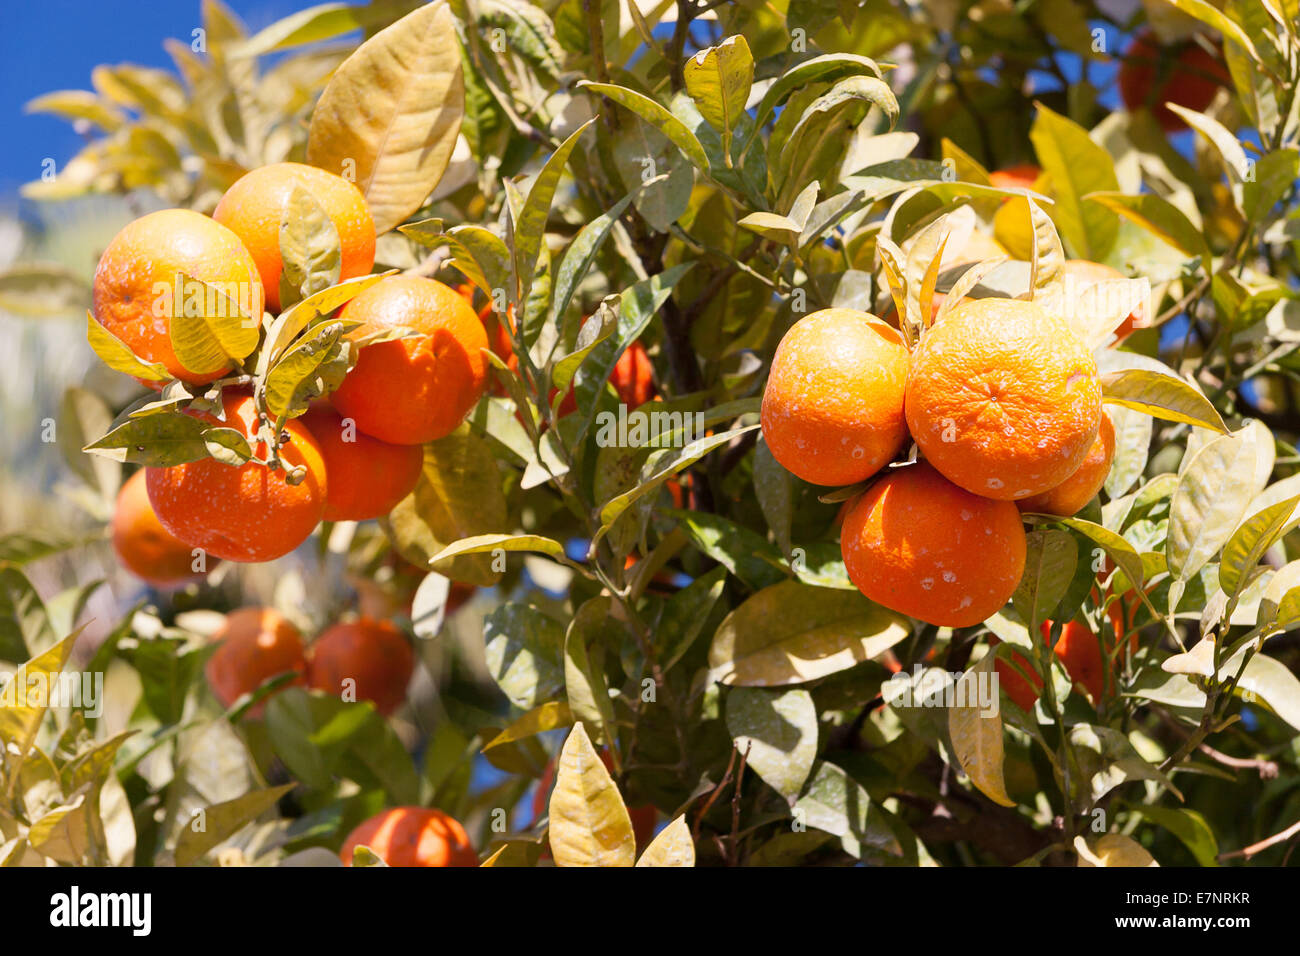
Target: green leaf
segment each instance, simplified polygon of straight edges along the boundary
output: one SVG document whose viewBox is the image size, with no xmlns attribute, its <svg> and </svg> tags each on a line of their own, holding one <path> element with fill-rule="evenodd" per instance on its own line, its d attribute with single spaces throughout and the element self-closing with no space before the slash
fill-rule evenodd
<svg viewBox="0 0 1300 956">
<path fill-rule="evenodd" d="M 634 488 L 604 503 L 599 510 L 600 527 L 595 536 L 593 543 L 604 536 L 619 516 L 639 499 L 656 490 L 668 479 L 696 462 L 717 448 L 760 426 L 756 424 L 733 429 L 709 436 L 700 437 L 679 448 L 673 448 L 653 454 L 648 462 L 641 483 Z"/>
<path fill-rule="evenodd" d="M 586 122 L 571 134 L 553 153 L 534 180 L 513 227 L 514 243 L 513 264 L 519 288 L 516 305 L 521 312 L 533 283 L 546 226 L 555 192 L 570 156 L 581 137 L 595 120 Z M 526 344 L 531 345 L 532 339 L 525 337 Z"/>
<path fill-rule="evenodd" d="M 310 400 L 334 390 L 347 374 L 347 360 L 351 344 L 342 340 L 344 328 L 340 322 L 316 327 L 312 335 L 289 349 L 267 374 L 265 392 L 268 411 L 276 417 L 306 408 Z"/>
<path fill-rule="evenodd" d="M 121 462 L 130 462 L 153 467 L 164 467 L 200 460 L 209 456 L 203 437 L 210 426 L 194 416 L 176 412 L 162 412 L 141 418 L 132 418 L 89 445 L 83 450 L 97 453 Z"/>
<path fill-rule="evenodd" d="M 281 307 L 286 308 L 301 300 L 337 284 L 340 277 L 342 251 L 338 232 L 329 216 L 316 197 L 303 187 L 294 185 L 280 222 L 279 247 L 282 263 L 279 292 Z"/>
<path fill-rule="evenodd" d="M 699 140 L 684 123 L 660 103 L 633 90 L 613 84 L 599 83 L 583 80 L 576 85 L 602 95 L 629 110 L 658 130 L 676 145 L 695 167 L 707 172 L 709 168 L 708 159 Z"/>
<path fill-rule="evenodd" d="M 817 711 L 810 693 L 802 688 L 775 692 L 760 688 L 737 687 L 728 693 L 726 700 L 726 724 L 738 752 L 747 756 L 746 765 L 790 803 L 794 804 L 808 778 L 817 755 L 818 729 Z"/>
<path fill-rule="evenodd" d="M 1217 410 L 1197 388 L 1179 378 L 1142 368 L 1131 368 L 1102 374 L 1103 402 L 1122 405 L 1161 419 L 1194 425 L 1223 433 L 1227 433 L 1227 428 Z"/>
<path fill-rule="evenodd" d="M 1164 785 L 1182 800 L 1180 792 L 1158 768 L 1144 760 L 1124 733 L 1109 727 L 1079 723 L 1070 727 L 1068 737 L 1081 770 L 1089 782 L 1091 798 L 1094 802 L 1127 780 L 1150 780 Z"/>
<path fill-rule="evenodd" d="M 1217 8 L 1204 0 L 1169 0 L 1173 6 L 1217 31 L 1245 48 L 1257 62 L 1260 58 L 1250 38 L 1240 25 L 1230 19 Z"/>
<path fill-rule="evenodd" d="M 785 71 L 768 89 L 757 107 L 754 126 L 742 147 L 742 154 L 747 151 L 775 111 L 780 106 L 796 91 L 804 89 L 815 82 L 829 82 L 850 76 L 870 74 L 881 79 L 883 74 L 878 65 L 867 57 L 849 53 L 831 53 L 806 60 Z"/>
<path fill-rule="evenodd" d="M 1295 731 L 1300 733 L 1300 681 L 1286 665 L 1266 655 L 1257 653 L 1249 660 L 1236 688 L 1236 693 L 1248 701 L 1256 698 L 1263 701 L 1272 712 Z M 1232 675 L 1237 673 L 1245 648 L 1221 668 L 1220 675 Z"/>
<path fill-rule="evenodd" d="M 1030 531 L 1027 535 L 1027 554 L 1024 574 L 1012 598 L 1015 608 L 1031 630 L 1051 616 L 1068 590 L 1077 565 L 1077 547 L 1068 532 L 1051 529 Z"/>
<path fill-rule="evenodd" d="M 1198 864 L 1203 867 L 1217 867 L 1219 848 L 1213 829 L 1202 813 L 1187 807 L 1143 806 L 1132 807 L 1134 811 L 1150 822 L 1167 830 L 1180 840 L 1194 856 Z"/>
<path fill-rule="evenodd" d="M 555 272 L 549 319 L 556 327 L 560 326 L 578 287 L 586 276 L 610 232 L 633 198 L 631 193 L 617 203 L 608 211 L 585 225 L 566 248 Z"/>
<path fill-rule="evenodd" d="M 834 764 L 818 762 L 806 792 L 796 803 L 795 810 L 801 811 L 806 825 L 829 833 L 839 838 L 843 849 L 851 855 L 860 858 L 877 857 L 882 854 L 893 857 L 903 856 L 903 850 L 886 818 L 865 789 Z"/>
<path fill-rule="evenodd" d="M 610 643 L 603 639 L 608 635 L 606 628 L 612 604 L 609 595 L 599 595 L 583 603 L 578 609 L 566 632 L 564 644 L 564 677 L 565 691 L 570 710 L 579 725 L 586 724 L 599 729 L 595 743 L 612 742 L 615 734 L 615 717 L 606 679 L 602 670 L 593 664 L 588 652 L 588 645 L 592 644 L 602 649 Z"/>
<path fill-rule="evenodd" d="M 783 554 L 790 555 L 792 546 L 791 535 L 793 508 L 793 479 L 789 472 L 779 464 L 773 456 L 764 438 L 761 434 L 755 446 L 753 469 L 753 485 L 756 498 L 776 542 Z"/>
<path fill-rule="evenodd" d="M 676 522 L 697 549 L 719 563 L 753 590 L 764 588 L 783 580 L 785 576 L 780 569 L 782 555 L 779 551 L 757 532 L 717 515 L 686 510 L 664 509 L 660 513 Z"/>
<path fill-rule="evenodd" d="M 494 585 L 500 575 L 492 567 L 492 558 L 474 550 L 430 564 L 431 559 L 452 544 L 475 534 L 492 533 L 507 526 L 507 507 L 497 463 L 488 440 L 471 432 L 464 424 L 453 433 L 426 445 L 422 475 L 413 492 L 400 502 L 380 523 L 396 548 L 407 560 L 456 580 L 480 586 Z"/>
<path fill-rule="evenodd" d="M 702 116 L 722 135 L 727 165 L 731 166 L 729 149 L 724 145 L 730 143 L 732 132 L 744 111 L 754 76 L 754 61 L 745 38 L 739 35 L 727 37 L 721 44 L 700 51 L 686 61 L 683 72 L 686 90 L 695 102 Z"/>
<path fill-rule="evenodd" d="M 182 828 L 175 849 L 175 858 L 177 866 L 187 866 L 196 862 L 206 853 L 226 840 L 274 806 L 281 797 L 297 785 L 289 784 L 253 791 L 235 799 L 212 805 L 195 812 L 190 822 Z"/>
<path fill-rule="evenodd" d="M 1243 188 L 1243 209 L 1248 222 L 1256 224 L 1266 222 L 1273 207 L 1280 202 L 1300 177 L 1300 152 L 1294 146 L 1266 154 L 1255 164 L 1253 177 L 1245 182 Z"/>
<path fill-rule="evenodd" d="M 530 709 L 563 693 L 565 673 L 564 655 L 565 630 L 556 620 L 529 605 L 513 603 L 500 605 L 484 622 L 484 640 L 486 663 L 489 672 L 510 701 L 521 709 Z"/>
<path fill-rule="evenodd" d="M 1167 200 L 1152 193 L 1126 195 L 1117 191 L 1095 191 L 1083 197 L 1112 211 L 1142 227 L 1190 258 L 1199 258 L 1204 268 L 1211 261 L 1211 253 L 1202 232 L 1193 225 L 1183 212 Z"/>
<path fill-rule="evenodd" d="M 1112 211 L 1085 204 L 1082 199 L 1090 194 L 1118 192 L 1119 187 L 1110 153 L 1094 142 L 1083 127 L 1039 103 L 1030 135 L 1040 165 L 1050 178 L 1053 200 L 1053 218 L 1073 257 L 1103 262 L 1115 242 L 1119 226 Z"/>
<path fill-rule="evenodd" d="M 1179 581 L 1187 582 L 1211 559 L 1228 540 L 1240 521 L 1255 491 L 1257 446 L 1254 429 L 1243 429 L 1236 433 L 1215 438 L 1196 453 L 1182 473 L 1171 502 L 1166 554 L 1169 570 Z"/>
<path fill-rule="evenodd" d="M 811 587 L 799 581 L 785 581 L 759 591 L 730 613 L 717 630 L 708 654 L 711 679 L 731 685 L 767 687 L 801 683 L 835 673 L 875 657 L 905 638 L 910 631 L 904 618 L 877 605 L 856 592 Z"/>
<path fill-rule="evenodd" d="M 1265 553 L 1283 534 L 1300 499 L 1299 494 L 1258 511 L 1237 527 L 1223 548 L 1219 570 L 1220 587 L 1231 597 L 1238 596 Z"/>
</svg>

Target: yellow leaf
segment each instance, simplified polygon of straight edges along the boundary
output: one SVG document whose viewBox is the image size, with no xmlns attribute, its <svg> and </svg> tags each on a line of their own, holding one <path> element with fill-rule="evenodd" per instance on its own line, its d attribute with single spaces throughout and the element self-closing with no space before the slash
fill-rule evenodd
<svg viewBox="0 0 1300 956">
<path fill-rule="evenodd" d="M 355 181 L 363 193 L 379 234 L 390 231 L 422 205 L 444 174 L 460 131 L 464 108 L 464 85 L 459 45 L 448 3 L 440 1 L 420 7 L 370 38 L 342 63 L 327 85 L 312 114 L 307 151 L 309 163 Z"/>
<path fill-rule="evenodd" d="M 1075 837 L 1074 846 L 1078 854 L 1078 867 L 1159 867 L 1158 863 L 1140 844 L 1128 837 L 1118 833 L 1109 833 L 1101 837 L 1090 848 L 1082 836 Z"/>
<path fill-rule="evenodd" d="M 64 668 L 83 626 L 20 667 L 0 690 L 0 746 L 9 745 L 17 748 L 16 762 L 10 764 L 10 787 L 16 781 L 18 768 L 31 747 L 42 720 L 50 705 L 50 690 L 56 677 Z"/>
<path fill-rule="evenodd" d="M 637 862 L 636 867 L 693 867 L 695 863 L 695 850 L 684 816 L 679 816 L 655 837 Z"/>
<path fill-rule="evenodd" d="M 633 866 L 635 858 L 635 839 L 628 813 L 623 800 L 589 738 L 583 724 L 575 724 L 565 743 L 558 761 L 556 783 L 549 804 L 549 839 L 554 860 L 557 866 Z"/>
<path fill-rule="evenodd" d="M 966 671 L 958 681 L 955 690 L 955 700 L 970 702 L 967 706 L 949 707 L 948 719 L 949 731 L 955 753 L 962 768 L 977 788 L 996 803 L 1008 807 L 1016 805 L 1006 793 L 1003 775 L 1004 753 L 1002 720 L 994 697 L 992 707 L 981 707 L 978 691 L 981 685 L 991 688 L 995 655 L 988 654 L 978 664 Z"/>
<path fill-rule="evenodd" d="M 485 751 L 501 745 L 568 725 L 573 721 L 568 704 L 564 701 L 547 701 L 533 708 L 511 724 L 482 748 Z"/>
</svg>

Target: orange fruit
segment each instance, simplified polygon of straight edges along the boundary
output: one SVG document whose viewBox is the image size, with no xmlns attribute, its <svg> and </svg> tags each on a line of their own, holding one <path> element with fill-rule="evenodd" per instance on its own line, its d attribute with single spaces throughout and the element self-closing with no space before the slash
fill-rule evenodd
<svg viewBox="0 0 1300 956">
<path fill-rule="evenodd" d="M 850 579 L 866 597 L 885 607 L 939 626 L 962 627 L 980 623 L 1005 605 L 1022 577 L 1026 556 L 1026 539 L 1019 512 L 1012 503 L 976 496 L 949 481 L 924 462 L 892 470 L 873 485 L 850 507 L 841 530 L 841 551 Z"/>
<path fill-rule="evenodd" d="M 253 259 L 236 234 L 212 219 L 187 209 L 169 209 L 148 214 L 126 225 L 110 242 L 99 261 L 93 281 L 93 314 L 99 323 L 146 361 L 161 363 L 174 377 L 191 384 L 206 384 L 230 371 L 230 362 L 215 369 L 188 369 L 177 359 L 170 337 L 170 316 L 181 311 L 198 292 L 181 286 L 182 301 L 175 302 L 180 273 L 215 287 L 235 303 L 243 313 L 260 323 L 264 310 L 264 289 Z"/>
<path fill-rule="evenodd" d="M 1009 500 L 1036 495 L 1062 483 L 1081 466 L 1095 440 L 1101 419 L 1101 387 L 1093 355 L 1063 321 L 1032 302 L 997 298 L 984 298 L 960 303 L 940 322 L 927 331 L 912 354 L 906 392 L 906 424 L 926 459 L 949 480 L 978 495 Z"/>
<path fill-rule="evenodd" d="M 341 250 L 340 280 L 367 275 L 373 269 L 376 239 L 374 222 L 361 192 L 351 181 L 316 167 L 292 162 L 281 162 L 260 167 L 247 173 L 234 183 L 222 197 L 213 213 L 213 218 L 228 227 L 240 237 L 255 262 L 265 290 L 267 308 L 274 313 L 280 310 L 280 284 L 282 269 L 280 245 L 280 229 L 295 187 L 302 187 L 315 198 L 338 232 Z"/>
<path fill-rule="evenodd" d="M 1065 292 L 1068 301 L 1095 283 L 1101 281 L 1127 278 L 1122 272 L 1109 266 L 1085 260 L 1065 260 L 1064 265 Z M 1148 323 L 1144 305 L 1138 305 L 1115 331 L 1116 338 L 1123 339 L 1136 329 L 1147 327 Z"/>
<path fill-rule="evenodd" d="M 1102 641 L 1083 622 L 1069 621 L 1061 630 L 1054 651 L 1073 682 L 1083 685 L 1095 706 L 1100 701 L 1104 690 L 1113 695 L 1117 689 L 1112 668 L 1108 667 L 1102 653 Z M 1022 710 L 1031 711 L 1041 692 L 1042 681 L 1027 658 L 1020 651 L 1013 651 L 1011 655 L 1023 674 L 1002 658 L 994 662 L 1000 685 Z M 1045 646 L 1049 639 L 1052 622 L 1048 620 L 1041 625 L 1040 634 Z M 1130 653 L 1138 649 L 1138 635 L 1134 632 L 1129 641 Z M 1116 667 L 1121 666 L 1121 662 L 1117 660 Z"/>
<path fill-rule="evenodd" d="M 123 484 L 118 494 L 111 522 L 112 544 L 119 561 L 132 573 L 157 588 L 175 587 L 204 576 L 205 572 L 194 570 L 195 550 L 167 530 L 158 519 L 149 501 L 144 470 L 138 470 Z"/>
<path fill-rule="evenodd" d="M 360 824 L 346 838 L 340 851 L 340 856 L 345 865 L 352 866 L 353 850 L 364 844 L 375 852 L 389 867 L 460 867 L 479 866 L 478 858 L 462 825 L 456 820 L 440 810 L 415 806 L 403 806 L 385 810 Z"/>
<path fill-rule="evenodd" d="M 657 821 L 657 809 L 652 805 L 645 805 L 628 809 L 637 848 L 645 848 L 653 838 Z M 535 825 L 547 812 L 550 795 L 555 779 L 555 762 L 553 758 L 546 766 L 534 792 L 532 800 L 532 818 Z M 612 761 L 607 749 L 601 749 L 600 756 L 608 772 L 613 773 Z"/>
<path fill-rule="evenodd" d="M 423 465 L 423 448 L 418 445 L 394 445 L 369 436 L 358 430 L 353 422 L 344 419 L 325 402 L 314 402 L 308 412 L 299 419 L 317 442 L 324 462 L 327 478 L 327 495 L 323 517 L 325 521 L 364 520 L 388 514 L 418 483 Z"/>
<path fill-rule="evenodd" d="M 1126 109 L 1131 111 L 1148 107 L 1164 131 L 1172 132 L 1188 128 L 1184 120 L 1164 104 L 1171 103 L 1200 113 L 1210 104 L 1219 88 L 1230 80 L 1220 59 L 1192 38 L 1169 46 L 1162 46 L 1152 31 L 1144 30 L 1134 38 L 1123 54 L 1118 76 L 1119 89 Z"/>
<path fill-rule="evenodd" d="M 1032 189 L 1042 172 L 1038 166 L 1031 164 L 1018 164 L 989 172 L 989 179 L 991 184 L 999 188 L 1010 189 Z"/>
<path fill-rule="evenodd" d="M 1076 514 L 1099 492 L 1109 472 L 1115 449 L 1115 434 L 1113 424 L 1108 416 L 1103 412 L 1097 435 L 1083 462 L 1069 478 L 1045 492 L 1015 501 L 1022 512 L 1035 512 L 1066 517 Z"/>
<path fill-rule="evenodd" d="M 306 476 L 299 484 L 289 484 L 285 469 L 274 470 L 253 462 L 234 467 L 209 458 L 169 467 L 150 467 L 146 473 L 149 499 L 161 523 L 177 537 L 218 557 L 240 562 L 265 562 L 289 553 L 304 541 L 323 517 L 327 493 L 326 470 L 319 446 L 302 424 L 292 420 L 284 425 L 289 440 L 280 446 L 279 453 L 286 469 L 306 468 Z M 259 428 L 254 398 L 228 392 L 223 396 L 224 422 L 206 413 L 190 412 L 209 423 L 235 429 L 249 439 L 256 457 L 264 459 L 270 454 L 267 444 L 253 440 Z"/>
<path fill-rule="evenodd" d="M 908 352 L 898 331 L 873 315 L 848 309 L 827 309 L 805 316 L 788 330 L 777 347 L 762 400 L 761 421 L 764 438 L 775 459 L 795 475 L 816 485 L 844 485 L 861 481 L 878 471 L 897 454 L 908 437 L 903 412 L 903 399 L 908 367 Z"/>
<path fill-rule="evenodd" d="M 310 687 L 336 696 L 348 692 L 348 699 L 372 701 L 379 713 L 387 716 L 404 701 L 407 687 L 414 669 L 414 654 L 404 635 L 391 622 L 365 618 L 356 621 L 336 624 L 320 635 L 312 645 L 306 680 Z"/>
<path fill-rule="evenodd" d="M 297 628 L 272 609 L 250 607 L 236 610 L 227 615 L 225 623 L 211 638 L 220 645 L 205 664 L 205 676 L 214 694 L 224 707 L 229 707 L 241 696 L 254 690 L 269 679 L 289 671 L 297 672 L 299 676 L 292 681 L 291 685 L 301 685 L 303 673 L 307 667 L 301 635 Z M 261 717 L 265 704 L 263 700 L 249 710 L 248 715 L 254 718 Z"/>
<path fill-rule="evenodd" d="M 383 280 L 348 302 L 341 315 L 364 323 L 352 333 L 354 337 L 378 330 L 399 327 L 414 329 L 418 336 L 375 343 L 362 347 L 355 364 L 331 399 L 342 416 L 353 418 L 362 432 L 393 444 L 422 444 L 452 433 L 482 394 L 486 385 L 487 361 L 480 351 L 489 347 L 486 332 L 471 306 L 451 288 L 428 278 L 398 275 Z"/>
</svg>

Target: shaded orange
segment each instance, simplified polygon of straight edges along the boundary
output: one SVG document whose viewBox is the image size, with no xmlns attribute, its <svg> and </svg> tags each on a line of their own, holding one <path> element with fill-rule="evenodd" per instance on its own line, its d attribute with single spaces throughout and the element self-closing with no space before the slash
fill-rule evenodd
<svg viewBox="0 0 1300 956">
<path fill-rule="evenodd" d="M 387 716 L 404 701 L 408 684 L 414 670 L 414 654 L 405 637 L 391 622 L 365 618 L 356 621 L 336 624 L 321 634 L 311 646 L 307 675 L 308 686 L 336 696 L 349 692 L 349 699 L 372 701 L 379 713 Z"/>
<path fill-rule="evenodd" d="M 1041 493 L 1065 481 L 1082 464 L 1096 436 L 1101 417 L 1101 386 L 1093 355 L 1063 321 L 1032 302 L 985 297 L 960 303 L 940 322 L 926 332 L 914 352 L 906 392 L 906 416 L 909 429 L 927 460 L 951 481 L 976 494 L 1011 500 Z"/>
<path fill-rule="evenodd" d="M 259 324 L 264 311 L 264 289 L 253 258 L 235 233 L 212 219 L 187 209 L 169 209 L 148 214 L 126 225 L 110 242 L 99 261 L 93 283 L 93 312 L 97 321 L 143 360 L 160 363 L 175 377 L 191 384 L 206 384 L 230 371 L 229 362 L 214 370 L 191 370 L 181 365 L 170 340 L 170 318 L 174 310 L 184 307 L 173 302 L 179 273 L 217 287 Z"/>
<path fill-rule="evenodd" d="M 1095 707 L 1099 703 L 1104 691 L 1113 696 L 1117 689 L 1113 670 L 1103 656 L 1101 640 L 1083 622 L 1071 621 L 1063 626 L 1054 650 L 1072 681 L 1083 686 Z M 1031 711 L 1041 692 L 1042 680 L 1028 659 L 1020 651 L 1012 651 L 1011 656 L 1020 672 L 1007 661 L 1000 658 L 995 661 L 995 669 L 1001 686 L 1022 710 Z M 1046 647 L 1053 621 L 1048 620 L 1041 625 L 1040 636 Z M 1129 639 L 1129 653 L 1137 652 L 1138 636 L 1135 632 Z M 1122 661 L 1117 660 L 1114 667 L 1122 667 Z"/>
<path fill-rule="evenodd" d="M 342 416 L 353 418 L 362 432 L 393 444 L 420 444 L 441 438 L 453 431 L 482 395 L 486 384 L 487 362 L 481 351 L 489 347 L 486 332 L 471 306 L 451 288 L 428 278 L 398 275 L 383 280 L 351 300 L 343 309 L 342 316 L 364 323 L 351 334 L 354 338 L 379 330 L 407 327 L 421 334 L 414 337 L 391 340 L 363 346 L 355 364 L 331 399 Z"/>
<path fill-rule="evenodd" d="M 324 402 L 316 402 L 300 420 L 316 440 L 325 464 L 327 479 L 327 496 L 323 517 L 325 521 L 363 520 L 386 515 L 414 489 L 419 480 L 423 462 L 423 450 L 421 445 L 394 445 L 366 435 Z"/>
<path fill-rule="evenodd" d="M 990 171 L 988 175 L 991 184 L 999 188 L 1008 189 L 1033 189 L 1035 184 L 1042 172 L 1041 168 L 1036 165 L 1027 163 L 1009 166 L 998 170 Z"/>
<path fill-rule="evenodd" d="M 229 613 L 224 624 L 211 638 L 220 645 L 205 664 L 205 676 L 214 694 L 224 707 L 229 707 L 242 695 L 253 691 L 268 679 L 289 671 L 299 673 L 290 685 L 301 685 L 306 663 L 301 635 L 297 628 L 271 608 L 247 607 Z M 263 700 L 248 711 L 248 717 L 260 718 L 266 705 Z"/>
<path fill-rule="evenodd" d="M 373 269 L 376 239 L 374 222 L 361 192 L 352 182 L 316 167 L 290 161 L 263 166 L 248 172 L 233 184 L 222 197 L 213 213 L 213 218 L 231 229 L 243 242 L 255 261 L 264 287 L 267 309 L 273 312 L 279 312 L 282 265 L 280 245 L 280 229 L 295 187 L 302 187 L 316 199 L 338 233 L 341 251 L 340 280 L 367 275 Z"/>
<path fill-rule="evenodd" d="M 923 462 L 892 470 L 868 488 L 847 512 L 841 531 L 841 551 L 850 579 L 867 598 L 900 613 L 940 626 L 961 627 L 979 623 L 1004 606 L 1021 579 L 1026 557 L 1026 540 L 1019 512 L 1012 503 L 979 497 L 948 481 L 928 464 Z"/>
<path fill-rule="evenodd" d="M 129 477 L 119 491 L 110 525 L 114 550 L 119 560 L 129 571 L 157 588 L 171 588 L 204 577 L 204 573 L 193 570 L 194 550 L 166 529 L 158 519 L 149 501 L 144 470 L 138 470 Z"/>
<path fill-rule="evenodd" d="M 339 854 L 345 865 L 351 866 L 353 853 L 357 846 L 368 845 L 389 867 L 466 867 L 479 865 L 478 858 L 462 825 L 452 817 L 437 809 L 412 806 L 403 806 L 385 810 L 360 824 L 346 838 Z"/>
<path fill-rule="evenodd" d="M 871 314 L 847 309 L 825 309 L 799 320 L 788 330 L 777 347 L 762 400 L 761 421 L 764 438 L 775 459 L 798 477 L 818 485 L 845 485 L 864 480 L 889 462 L 903 446 L 908 434 L 903 414 L 903 398 L 908 369 L 908 352 L 898 331 Z"/>
<path fill-rule="evenodd" d="M 1083 462 L 1069 478 L 1045 492 L 1015 501 L 1021 512 L 1035 512 L 1065 517 L 1077 514 L 1100 490 L 1108 476 L 1115 449 L 1115 434 L 1113 424 L 1108 415 L 1103 412 L 1097 435 Z"/>
<path fill-rule="evenodd" d="M 303 425 L 293 419 L 284 426 L 289 439 L 278 450 L 286 469 L 306 467 L 306 477 L 296 485 L 288 483 L 285 469 L 274 470 L 253 462 L 234 467 L 209 458 L 170 467 L 147 468 L 148 497 L 162 525 L 179 538 L 218 557 L 241 562 L 265 562 L 289 553 L 304 541 L 322 519 L 327 493 L 326 468 L 318 445 Z M 267 445 L 253 440 L 258 430 L 257 410 L 253 397 L 228 392 L 223 396 L 224 422 L 203 412 L 189 412 L 209 423 L 234 429 L 250 440 L 256 458 L 265 459 L 269 453 Z"/>
<path fill-rule="evenodd" d="M 1138 34 L 1124 51 L 1118 75 L 1119 88 L 1126 110 L 1148 108 L 1165 131 L 1172 132 L 1188 128 L 1186 122 L 1164 104 L 1170 102 L 1195 112 L 1201 112 L 1210 104 L 1219 88 L 1229 83 L 1229 76 L 1220 58 L 1207 51 L 1200 43 L 1190 39 L 1168 46 L 1162 46 L 1149 28 Z"/>
</svg>

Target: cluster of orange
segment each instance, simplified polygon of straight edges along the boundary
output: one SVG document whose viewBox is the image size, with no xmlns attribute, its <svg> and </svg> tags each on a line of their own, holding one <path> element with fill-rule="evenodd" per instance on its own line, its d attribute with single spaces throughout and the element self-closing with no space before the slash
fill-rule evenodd
<svg viewBox="0 0 1300 956">
<path fill-rule="evenodd" d="M 271 678 L 288 672 L 297 675 L 289 683 L 341 696 L 346 690 L 359 701 L 370 701 L 381 715 L 391 714 L 402 702 L 415 665 L 414 653 L 399 629 L 389 621 L 363 618 L 330 626 L 307 647 L 299 630 L 292 623 L 270 608 L 244 608 L 231 612 L 211 640 L 218 645 L 206 664 L 205 675 L 216 698 L 227 708 Z M 255 719 L 263 715 L 264 701 L 259 701 L 248 713 Z"/>
<path fill-rule="evenodd" d="M 477 401 L 486 386 L 487 331 L 463 297 L 438 281 L 393 275 L 352 298 L 340 314 L 362 323 L 348 334 L 355 340 L 382 329 L 407 328 L 417 335 L 365 345 L 338 390 L 284 427 L 278 452 L 282 468 L 274 471 L 252 462 L 235 468 L 210 459 L 146 471 L 147 498 L 162 530 L 213 557 L 245 562 L 269 560 L 294 550 L 322 520 L 361 520 L 385 514 L 417 484 L 421 469 L 423 444 L 451 433 Z M 145 216 L 124 227 L 104 251 L 94 281 L 94 317 L 143 360 L 163 364 L 174 377 L 192 385 L 206 384 L 232 372 L 230 367 L 200 372 L 183 367 L 170 339 L 171 289 L 180 272 L 223 290 L 241 290 L 236 299 L 259 322 L 264 308 L 280 309 L 280 225 L 295 187 L 306 188 L 330 217 L 341 243 L 341 280 L 366 275 L 374 265 L 375 229 L 361 193 L 348 180 L 309 166 L 286 162 L 253 170 L 231 186 L 210 218 L 188 210 L 167 210 Z M 113 528 L 124 563 L 145 578 L 164 585 L 189 576 L 189 563 L 169 565 L 160 554 L 158 528 L 151 528 L 148 545 L 131 551 L 127 531 L 140 518 L 140 495 L 124 488 L 132 517 L 123 515 Z M 242 388 L 224 389 L 222 418 L 193 410 L 189 414 L 240 431 L 263 459 L 269 451 L 257 435 L 272 423 L 261 420 L 253 397 Z M 299 468 L 306 474 L 298 483 L 289 483 L 286 472 Z"/>
<path fill-rule="evenodd" d="M 989 298 L 963 300 L 923 334 L 912 352 L 898 330 L 869 313 L 831 308 L 805 317 L 789 329 L 777 348 L 762 401 L 763 438 L 777 461 L 800 478 L 819 485 L 852 485 L 877 475 L 914 441 L 923 460 L 892 468 L 846 506 L 841 529 L 842 555 L 851 580 L 863 594 L 879 604 L 936 625 L 956 627 L 978 624 L 1005 605 L 1022 577 L 1027 550 L 1021 510 L 1069 516 L 1084 506 L 1103 485 L 1114 449 L 1114 430 L 1104 412 L 1098 371 L 1090 351 L 1064 321 L 1031 301 Z"/>
</svg>

